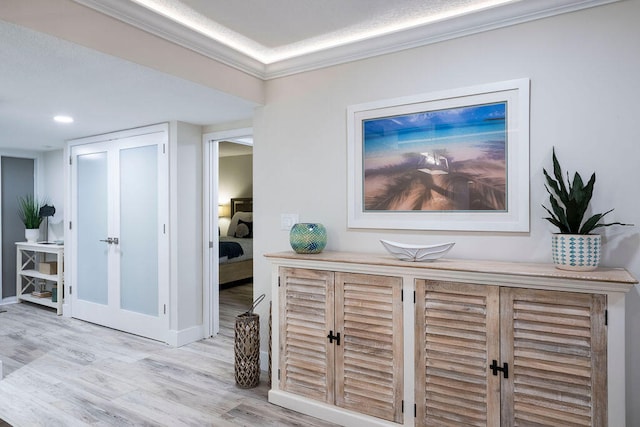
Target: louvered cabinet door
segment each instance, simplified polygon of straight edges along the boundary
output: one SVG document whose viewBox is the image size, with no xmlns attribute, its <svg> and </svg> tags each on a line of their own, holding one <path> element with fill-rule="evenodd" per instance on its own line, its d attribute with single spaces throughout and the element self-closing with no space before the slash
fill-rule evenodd
<svg viewBox="0 0 640 427">
<path fill-rule="evenodd" d="M 336 405 L 348 409 L 376 417 L 402 423 L 403 372 L 402 280 L 398 277 L 388 277 L 364 274 L 336 273 L 335 281 L 336 315 L 336 328 L 342 334 L 340 344 L 336 346 Z"/>
<path fill-rule="evenodd" d="M 334 346 L 328 343 L 327 336 L 334 323 L 333 301 L 334 297 L 334 273 L 325 271 L 291 268 L 281 268 L 279 293 L 280 327 L 280 389 L 288 392 L 333 404 L 334 400 Z"/>
<path fill-rule="evenodd" d="M 416 280 L 416 322 L 415 326 L 416 360 L 416 426 L 498 426 L 500 422 L 500 376 L 493 376 L 489 367 L 492 361 L 499 358 L 499 288 L 495 286 L 474 285 L 458 283 Z"/>
<path fill-rule="evenodd" d="M 606 303 L 606 296 L 565 292 L 502 288 L 501 293 L 502 312 L 501 317 L 503 361 L 507 361 L 512 368 L 509 378 L 503 381 L 502 426 L 607 426 L 606 350 L 607 340 L 604 323 Z"/>
</svg>

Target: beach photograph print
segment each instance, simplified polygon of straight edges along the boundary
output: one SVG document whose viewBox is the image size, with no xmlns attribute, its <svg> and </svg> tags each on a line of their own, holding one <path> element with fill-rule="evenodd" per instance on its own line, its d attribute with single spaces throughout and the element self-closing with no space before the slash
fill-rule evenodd
<svg viewBox="0 0 640 427">
<path fill-rule="evenodd" d="M 507 101 L 465 106 L 362 120 L 363 212 L 405 211 L 502 212 L 507 211 Z"/>
</svg>

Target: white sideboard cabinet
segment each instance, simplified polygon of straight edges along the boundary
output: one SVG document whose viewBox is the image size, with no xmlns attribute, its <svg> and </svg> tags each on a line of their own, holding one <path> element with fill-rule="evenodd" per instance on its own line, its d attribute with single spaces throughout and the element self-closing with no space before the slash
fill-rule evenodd
<svg viewBox="0 0 640 427">
<path fill-rule="evenodd" d="M 329 252 L 307 255 L 285 252 L 266 255 L 273 267 L 272 371 L 276 374 L 269 395 L 269 402 L 346 426 L 460 426 L 565 425 L 615 427 L 625 425 L 625 311 L 624 297 L 637 281 L 625 269 L 601 268 L 592 272 L 566 272 L 545 264 L 441 259 L 431 263 L 412 263 L 377 254 Z"/>
<path fill-rule="evenodd" d="M 280 271 L 279 301 L 280 325 L 279 377 L 282 390 L 322 402 L 395 422 L 402 421 L 403 368 L 401 279 L 396 277 L 283 267 Z"/>
</svg>

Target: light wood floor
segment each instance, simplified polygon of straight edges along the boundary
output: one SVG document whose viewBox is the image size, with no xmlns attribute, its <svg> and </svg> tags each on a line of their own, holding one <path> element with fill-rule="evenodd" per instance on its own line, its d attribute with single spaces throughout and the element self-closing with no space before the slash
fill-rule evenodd
<svg viewBox="0 0 640 427">
<path fill-rule="evenodd" d="M 251 304 L 250 284 L 221 291 L 221 332 L 218 336 L 178 348 L 77 320 L 57 316 L 49 309 L 25 303 L 3 306 L 4 313 L 0 313 L 0 357 L 4 365 L 4 379 L 0 381 L 0 417 L 14 426 L 169 426 L 332 426 L 332 424 L 278 407 L 267 402 L 266 372 L 259 387 L 247 390 L 236 387 L 234 377 L 233 330 L 235 316 L 247 310 Z M 261 319 L 261 327 L 267 327 L 267 319 Z"/>
</svg>

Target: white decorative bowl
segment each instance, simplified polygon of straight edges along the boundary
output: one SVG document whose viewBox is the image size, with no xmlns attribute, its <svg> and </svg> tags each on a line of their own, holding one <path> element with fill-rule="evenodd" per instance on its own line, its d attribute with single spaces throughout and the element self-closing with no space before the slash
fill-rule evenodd
<svg viewBox="0 0 640 427">
<path fill-rule="evenodd" d="M 456 244 L 452 242 L 433 245 L 423 245 L 407 244 L 383 240 L 380 241 L 387 251 L 399 259 L 405 261 L 415 261 L 419 262 L 436 260 L 444 255 Z"/>
</svg>

